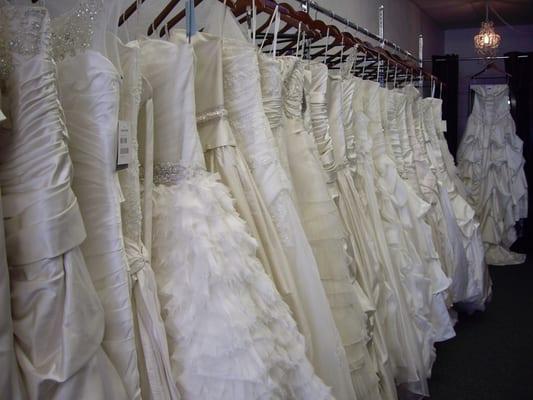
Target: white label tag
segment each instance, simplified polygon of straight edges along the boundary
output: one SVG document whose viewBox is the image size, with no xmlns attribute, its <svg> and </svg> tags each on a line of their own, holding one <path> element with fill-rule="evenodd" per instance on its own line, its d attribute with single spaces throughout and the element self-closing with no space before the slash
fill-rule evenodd
<svg viewBox="0 0 533 400">
<path fill-rule="evenodd" d="M 130 126 L 129 121 L 119 120 L 118 124 L 117 135 L 117 170 L 119 170 L 127 168 L 130 161 L 130 152 L 131 154 L 130 145 Z"/>
<path fill-rule="evenodd" d="M 2 107 L 2 100 L 1 91 L 0 93 L 0 122 L 2 122 L 8 118 L 3 114 L 1 107 Z"/>
<path fill-rule="evenodd" d="M 442 126 L 441 128 L 443 132 L 447 132 L 447 122 L 446 120 L 442 120 Z"/>
</svg>

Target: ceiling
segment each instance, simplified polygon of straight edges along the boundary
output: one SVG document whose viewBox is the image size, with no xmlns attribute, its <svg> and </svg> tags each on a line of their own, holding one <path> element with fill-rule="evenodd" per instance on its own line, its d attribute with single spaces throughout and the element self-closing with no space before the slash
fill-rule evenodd
<svg viewBox="0 0 533 400">
<path fill-rule="evenodd" d="M 474 27 L 480 26 L 480 22 L 485 18 L 485 0 L 411 0 L 416 4 L 438 24 L 444 29 L 448 29 Z M 533 0 L 493 0 L 489 2 L 491 8 L 495 10 L 506 22 L 512 25 L 525 24 L 533 24 Z M 503 25 L 504 23 L 493 12 L 489 10 L 489 18 L 497 25 Z"/>
</svg>

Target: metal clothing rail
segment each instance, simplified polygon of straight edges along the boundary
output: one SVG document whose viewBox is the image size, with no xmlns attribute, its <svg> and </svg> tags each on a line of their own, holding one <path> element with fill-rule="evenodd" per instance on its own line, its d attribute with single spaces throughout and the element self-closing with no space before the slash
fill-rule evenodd
<svg viewBox="0 0 533 400">
<path fill-rule="evenodd" d="M 410 52 L 401 48 L 401 47 L 394 43 L 371 32 L 367 29 L 359 26 L 346 18 L 339 15 L 334 12 L 319 5 L 316 1 L 310 0 L 295 0 L 305 6 L 313 9 L 327 16 L 368 37 L 369 38 L 374 40 L 391 48 L 397 52 L 400 53 L 418 63 L 421 61 Z"/>
<path fill-rule="evenodd" d="M 509 56 L 496 56 L 494 57 L 463 57 L 458 59 L 459 62 L 464 61 L 484 61 L 499 60 L 503 60 L 508 59 L 511 57 Z M 527 58 L 530 56 L 527 54 L 516 55 L 517 58 Z M 442 62 L 446 60 L 447 59 L 443 57 L 441 58 L 435 58 L 435 62 Z M 431 59 L 423 59 L 425 63 L 434 61 Z"/>
</svg>

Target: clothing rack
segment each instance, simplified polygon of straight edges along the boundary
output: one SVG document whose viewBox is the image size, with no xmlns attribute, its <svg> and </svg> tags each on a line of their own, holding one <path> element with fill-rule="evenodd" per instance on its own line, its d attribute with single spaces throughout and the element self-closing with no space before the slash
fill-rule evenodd
<svg viewBox="0 0 533 400">
<path fill-rule="evenodd" d="M 495 56 L 493 57 L 463 57 L 458 59 L 459 62 L 468 61 L 484 61 L 499 60 L 503 60 L 511 58 L 508 56 Z M 527 58 L 530 56 L 527 54 L 521 54 L 523 55 L 518 55 L 517 58 Z M 442 62 L 446 60 L 444 57 L 442 58 L 437 58 L 436 57 L 435 62 Z M 434 60 L 430 59 L 424 59 L 423 62 L 431 62 Z"/>
<path fill-rule="evenodd" d="M 401 48 L 400 46 L 391 41 L 390 41 L 371 32 L 367 29 L 358 25 L 328 9 L 319 5 L 316 1 L 306 0 L 295 0 L 303 5 L 308 12 L 309 7 L 358 32 L 366 36 L 367 37 L 393 49 L 394 51 L 403 55 L 418 63 L 421 61 L 410 52 Z"/>
</svg>

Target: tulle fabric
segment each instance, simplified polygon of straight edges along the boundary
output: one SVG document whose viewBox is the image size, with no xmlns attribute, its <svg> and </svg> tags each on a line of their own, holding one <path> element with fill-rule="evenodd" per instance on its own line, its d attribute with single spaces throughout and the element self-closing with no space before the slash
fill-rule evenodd
<svg viewBox="0 0 533 400">
<path fill-rule="evenodd" d="M 480 222 L 481 233 L 485 246 L 487 263 L 497 265 L 520 264 L 524 262 L 526 256 L 512 252 L 508 249 L 516 239 L 515 222 L 527 216 L 527 183 L 524 171 L 524 158 L 522 154 L 523 141 L 516 135 L 515 124 L 511 116 L 508 101 L 508 85 L 474 85 L 475 97 L 473 109 L 468 121 L 458 152 L 459 171 L 467 189 L 468 199 L 475 209 Z"/>
<path fill-rule="evenodd" d="M 184 399 L 330 399 L 330 391 L 315 374 L 305 355 L 305 344 L 288 309 L 255 255 L 257 247 L 255 240 L 248 234 L 245 223 L 238 216 L 227 188 L 220 183 L 217 176 L 198 166 L 199 156 L 189 153 L 181 160 L 181 148 L 194 148 L 201 152 L 195 121 L 193 47 L 185 42 L 172 43 L 155 40 L 141 41 L 143 72 L 153 87 L 155 118 L 155 186 L 153 192 L 153 265 L 158 285 L 158 292 L 168 339 L 173 376 Z M 175 75 L 176 68 L 183 74 Z"/>
<path fill-rule="evenodd" d="M 10 130 L 2 133 L 0 176 L 11 294 L 11 312 L 17 360 L 29 399 L 124 399 L 128 398 L 120 377 L 101 346 L 104 336 L 104 311 L 96 293 L 79 246 L 85 238 L 85 232 L 77 200 L 71 189 L 72 167 L 66 142 L 67 136 L 64 119 L 58 96 L 55 65 L 50 56 L 49 19 L 45 9 L 33 7 L 5 7 L 0 10 L 1 31 L 15 36 L 0 39 L 15 41 L 31 51 L 26 52 L 13 45 L 9 54 L 12 70 L 5 82 L 9 99 Z M 12 398 L 20 398 L 14 392 Z"/>
</svg>

